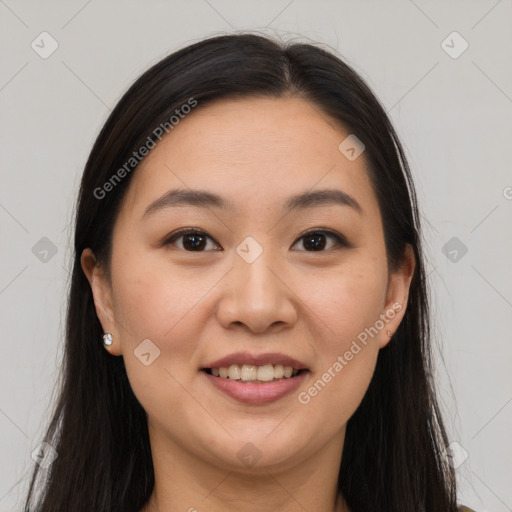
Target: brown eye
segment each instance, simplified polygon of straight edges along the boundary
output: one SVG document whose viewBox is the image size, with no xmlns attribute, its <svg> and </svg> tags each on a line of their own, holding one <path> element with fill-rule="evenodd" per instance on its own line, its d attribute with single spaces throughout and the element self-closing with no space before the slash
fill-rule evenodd
<svg viewBox="0 0 512 512">
<path fill-rule="evenodd" d="M 311 231 L 301 236 L 297 241 L 303 241 L 303 246 L 307 252 L 322 252 L 334 248 L 338 245 L 345 246 L 349 246 L 343 236 L 334 232 L 323 230 L 317 230 L 315 231 Z M 325 240 L 329 238 L 335 241 L 333 245 L 326 247 L 328 244 Z"/>
<path fill-rule="evenodd" d="M 170 238 L 165 241 L 164 245 L 168 245 L 171 244 L 176 245 L 176 241 L 182 239 L 181 248 L 179 243 L 177 247 L 188 252 L 205 252 L 205 248 L 208 244 L 208 240 L 215 242 L 215 247 L 214 249 L 219 247 L 213 239 L 204 232 L 200 230 L 192 229 L 187 229 L 181 230 L 173 234 Z"/>
<path fill-rule="evenodd" d="M 205 252 L 211 250 L 217 250 L 221 247 L 212 238 L 203 231 L 197 229 L 185 228 L 172 234 L 164 243 L 164 245 L 175 245 L 180 249 L 190 252 Z M 303 235 L 295 242 L 294 246 L 301 240 L 303 244 L 304 250 L 308 252 L 323 252 L 341 246 L 350 247 L 343 235 L 332 231 L 322 230 L 314 230 Z M 213 242 L 213 246 L 207 249 L 209 240 Z M 182 243 L 177 243 L 180 239 Z M 327 242 L 330 238 L 331 243 Z"/>
</svg>

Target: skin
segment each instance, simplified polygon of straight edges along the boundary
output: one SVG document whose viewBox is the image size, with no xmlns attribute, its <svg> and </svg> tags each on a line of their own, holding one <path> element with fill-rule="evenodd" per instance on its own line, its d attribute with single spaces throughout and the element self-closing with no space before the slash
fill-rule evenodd
<svg viewBox="0 0 512 512">
<path fill-rule="evenodd" d="M 247 98 L 219 101 L 193 111 L 149 153 L 136 170 L 115 222 L 110 277 L 87 248 L 82 255 L 82 267 L 93 290 L 96 310 L 104 331 L 113 334 L 113 344 L 106 349 L 114 356 L 123 356 L 132 389 L 147 413 L 155 476 L 155 489 L 145 510 L 222 511 L 349 511 L 341 496 L 337 496 L 337 479 L 347 422 L 361 402 L 373 374 L 378 353 L 389 341 L 403 317 L 415 264 L 412 249 L 407 245 L 402 270 L 388 274 L 381 216 L 365 167 L 364 154 L 350 162 L 337 147 L 349 133 L 309 103 L 299 98 Z M 403 306 L 342 370 L 307 404 L 298 402 L 298 391 L 266 405 L 244 404 L 226 396 L 209 383 L 199 369 L 214 360 L 234 352 L 280 352 L 305 362 L 310 371 L 300 391 L 308 390 L 350 347 L 354 339 L 397 303 Z M 234 208 L 224 211 L 214 207 L 179 206 L 158 211 L 141 219 L 146 208 L 169 189 L 178 188 L 207 189 L 232 201 Z M 330 204 L 283 214 L 283 206 L 288 196 L 320 188 L 339 189 L 353 196 L 362 207 L 362 215 L 350 207 Z M 344 235 L 352 247 L 344 247 L 326 234 L 324 249 L 309 249 L 302 233 L 312 228 L 328 229 Z M 183 227 L 197 227 L 206 233 L 205 245 L 197 252 L 187 236 L 162 246 L 171 233 Z M 249 235 L 264 249 L 252 264 L 241 258 L 235 248 Z M 160 356 L 146 367 L 133 352 L 147 338 L 160 349 Z M 260 451 L 261 459 L 249 468 L 236 455 L 249 441 Z"/>
</svg>

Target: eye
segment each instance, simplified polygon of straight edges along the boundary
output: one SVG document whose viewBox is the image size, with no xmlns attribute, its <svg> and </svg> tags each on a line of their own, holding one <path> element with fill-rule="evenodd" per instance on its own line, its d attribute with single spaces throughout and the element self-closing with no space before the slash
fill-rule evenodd
<svg viewBox="0 0 512 512">
<path fill-rule="evenodd" d="M 308 252 L 322 252 L 333 248 L 333 246 L 326 248 L 325 238 L 330 238 L 335 241 L 334 246 L 339 245 L 348 247 L 349 245 L 344 236 L 336 232 L 316 229 L 308 232 L 300 237 L 297 241 L 303 241 L 303 245 Z"/>
<path fill-rule="evenodd" d="M 191 252 L 203 252 L 208 240 L 215 242 L 215 247 L 219 247 L 213 239 L 204 232 L 198 229 L 192 228 L 183 228 L 172 234 L 164 243 L 164 245 L 174 244 L 178 239 L 183 239 L 181 247 L 178 244 L 178 248 Z"/>
<path fill-rule="evenodd" d="M 205 252 L 205 249 L 208 245 L 208 240 L 214 242 L 214 246 L 212 250 L 217 250 L 221 247 L 212 238 L 203 231 L 195 228 L 182 228 L 170 236 L 162 245 L 177 245 L 179 249 L 189 252 Z M 350 247 L 344 236 L 336 232 L 316 229 L 303 234 L 294 245 L 296 245 L 299 241 L 303 241 L 303 246 L 307 252 L 322 252 L 336 247 L 336 245 L 341 246 Z M 330 247 L 326 247 L 326 239 L 330 238 L 334 242 Z M 183 239 L 181 244 L 175 244 L 179 239 Z"/>
</svg>

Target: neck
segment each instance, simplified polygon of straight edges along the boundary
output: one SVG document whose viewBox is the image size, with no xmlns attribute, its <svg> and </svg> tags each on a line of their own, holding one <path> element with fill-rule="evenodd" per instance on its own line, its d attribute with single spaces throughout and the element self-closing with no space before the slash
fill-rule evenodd
<svg viewBox="0 0 512 512">
<path fill-rule="evenodd" d="M 320 510 L 330 512 L 350 512 L 343 498 L 338 492 L 337 481 L 344 437 L 344 431 L 337 434 L 323 447 L 308 459 L 273 467 L 249 468 L 237 469 L 206 461 L 183 449 L 177 444 L 169 445 L 169 438 L 160 438 L 156 432 L 151 433 L 150 429 L 151 446 L 155 476 L 155 485 L 148 504 L 141 512 L 165 512 L 173 510 L 181 510 L 189 512 L 211 512 L 215 511 L 228 512 L 246 510 L 253 512 L 266 512 L 270 510 L 278 510 L 282 512 L 302 512 L 312 510 Z"/>
</svg>

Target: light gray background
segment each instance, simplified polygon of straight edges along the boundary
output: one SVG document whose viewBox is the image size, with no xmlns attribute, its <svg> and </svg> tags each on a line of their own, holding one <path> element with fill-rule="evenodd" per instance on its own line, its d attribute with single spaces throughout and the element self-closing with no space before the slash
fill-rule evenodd
<svg viewBox="0 0 512 512">
<path fill-rule="evenodd" d="M 249 29 L 274 34 L 304 36 L 337 49 L 365 78 L 386 107 L 407 150 L 423 211 L 436 340 L 436 356 L 442 403 L 452 442 L 458 442 L 469 455 L 457 468 L 461 501 L 479 511 L 512 511 L 512 465 L 511 448 L 512 416 L 511 345 L 512 291 L 512 183 L 511 160 L 512 125 L 512 5 L 510 1 L 326 1 L 282 0 L 253 2 L 228 0 L 156 1 L 89 1 L 47 2 L 0 0 L 0 31 L 2 66 L 0 71 L 1 143 L 1 168 L 0 211 L 2 262 L 0 274 L 1 340 L 0 436 L 0 511 L 21 510 L 17 501 L 25 491 L 31 454 L 41 441 L 62 351 L 65 300 L 71 250 L 69 225 L 81 172 L 95 136 L 122 93 L 140 73 L 168 53 L 208 35 Z M 454 60 L 440 44 L 455 30 L 469 43 L 469 48 Z M 45 60 L 30 47 L 33 40 L 42 47 L 40 32 L 48 31 L 58 44 L 57 50 Z M 443 254 L 443 246 L 454 236 L 469 249 L 456 263 Z M 44 253 L 34 254 L 32 249 L 45 236 L 56 246 L 58 252 L 44 263 Z M 446 41 L 456 51 L 462 48 L 460 39 Z"/>
</svg>

